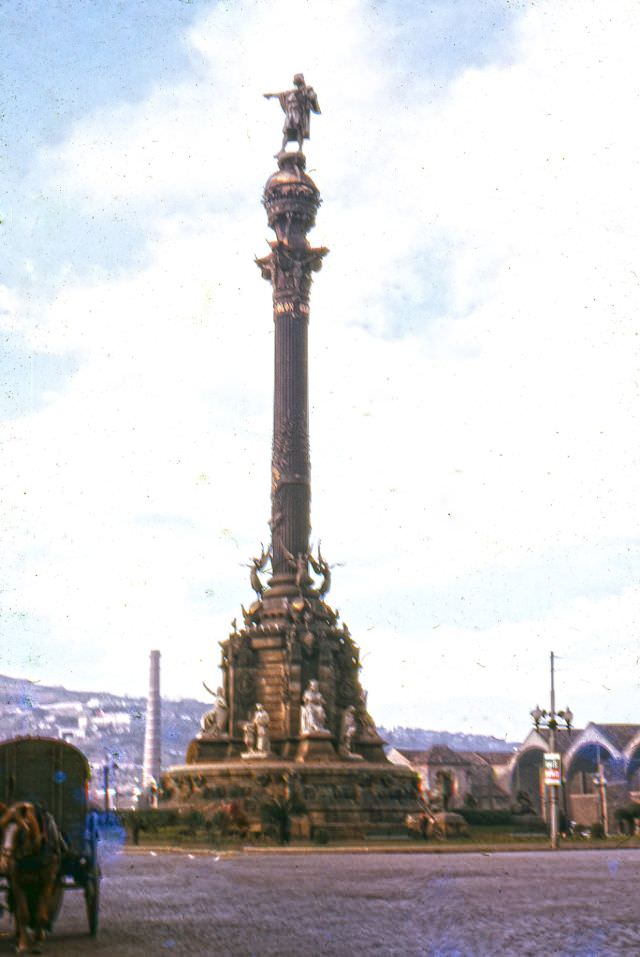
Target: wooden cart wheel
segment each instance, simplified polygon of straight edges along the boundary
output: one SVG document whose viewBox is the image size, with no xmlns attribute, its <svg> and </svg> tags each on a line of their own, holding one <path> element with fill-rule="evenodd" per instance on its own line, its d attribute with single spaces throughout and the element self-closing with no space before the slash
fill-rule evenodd
<svg viewBox="0 0 640 957">
<path fill-rule="evenodd" d="M 82 883 L 84 888 L 85 905 L 90 935 L 94 938 L 98 933 L 99 914 L 99 904 L 101 872 L 98 861 L 98 849 L 99 835 L 96 814 L 90 814 L 87 819 L 85 837 L 86 859 L 86 869 Z"/>
</svg>

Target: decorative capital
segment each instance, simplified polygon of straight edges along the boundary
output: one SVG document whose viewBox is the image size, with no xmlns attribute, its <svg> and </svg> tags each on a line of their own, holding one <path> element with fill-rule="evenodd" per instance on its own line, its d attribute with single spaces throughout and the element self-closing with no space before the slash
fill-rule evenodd
<svg viewBox="0 0 640 957">
<path fill-rule="evenodd" d="M 263 278 L 273 283 L 274 311 L 276 315 L 292 314 L 302 318 L 308 317 L 308 301 L 312 278 L 310 273 L 321 270 L 323 257 L 329 252 L 326 247 L 296 249 L 283 242 L 277 241 L 270 243 L 271 251 L 267 256 L 255 259 Z"/>
</svg>

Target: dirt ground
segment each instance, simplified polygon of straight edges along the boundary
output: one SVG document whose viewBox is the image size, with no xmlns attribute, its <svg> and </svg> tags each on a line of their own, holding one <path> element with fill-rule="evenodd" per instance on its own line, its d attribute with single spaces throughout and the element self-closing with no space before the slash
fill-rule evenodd
<svg viewBox="0 0 640 957">
<path fill-rule="evenodd" d="M 96 941 L 88 937 L 81 891 L 68 891 L 56 928 L 44 951 L 52 957 L 80 955 L 139 957 L 150 955 L 218 955 L 222 957 L 393 957 L 609 957 L 640 954 L 640 850 L 588 851 L 573 852 L 427 854 L 335 853 L 208 854 L 125 852 L 104 856 L 100 932 Z M 0 956 L 14 952 L 7 915 L 0 922 Z"/>
</svg>

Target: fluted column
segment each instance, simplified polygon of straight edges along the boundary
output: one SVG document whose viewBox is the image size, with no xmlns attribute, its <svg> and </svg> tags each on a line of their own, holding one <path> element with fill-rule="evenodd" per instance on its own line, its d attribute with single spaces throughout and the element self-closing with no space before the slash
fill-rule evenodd
<svg viewBox="0 0 640 957">
<path fill-rule="evenodd" d="M 308 413 L 308 326 L 311 273 L 321 268 L 325 248 L 310 248 L 306 235 L 314 224 L 321 197 L 313 181 L 305 172 L 305 157 L 301 152 L 283 153 L 278 156 L 279 171 L 271 176 L 265 187 L 264 202 L 270 226 L 277 234 L 269 255 L 257 261 L 264 278 L 271 282 L 273 291 L 273 313 L 275 328 L 274 407 L 272 464 L 272 512 L 271 516 L 273 585 L 295 581 L 295 560 L 308 554 L 310 527 L 310 467 Z"/>
<path fill-rule="evenodd" d="M 307 320 L 283 315 L 275 319 L 275 373 L 272 467 L 272 549 L 274 574 L 291 573 L 287 555 L 305 554 L 308 549 L 310 525 L 310 469 L 308 419 Z"/>
</svg>

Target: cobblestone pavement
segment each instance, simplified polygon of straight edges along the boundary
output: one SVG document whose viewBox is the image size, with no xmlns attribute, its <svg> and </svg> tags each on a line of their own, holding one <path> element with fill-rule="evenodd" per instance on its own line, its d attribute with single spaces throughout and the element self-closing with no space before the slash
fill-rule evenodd
<svg viewBox="0 0 640 957">
<path fill-rule="evenodd" d="M 419 957 L 608 957 L 640 954 L 640 850 L 596 851 L 573 852 L 428 854 L 352 854 L 348 853 L 192 855 L 172 853 L 119 853 L 104 861 L 100 934 L 96 941 L 88 938 L 81 891 L 68 891 L 55 929 L 44 950 L 51 956 L 140 957 L 150 955 L 218 955 L 222 957 Z M 14 952 L 6 915 L 0 923 L 0 956 Z"/>
</svg>

